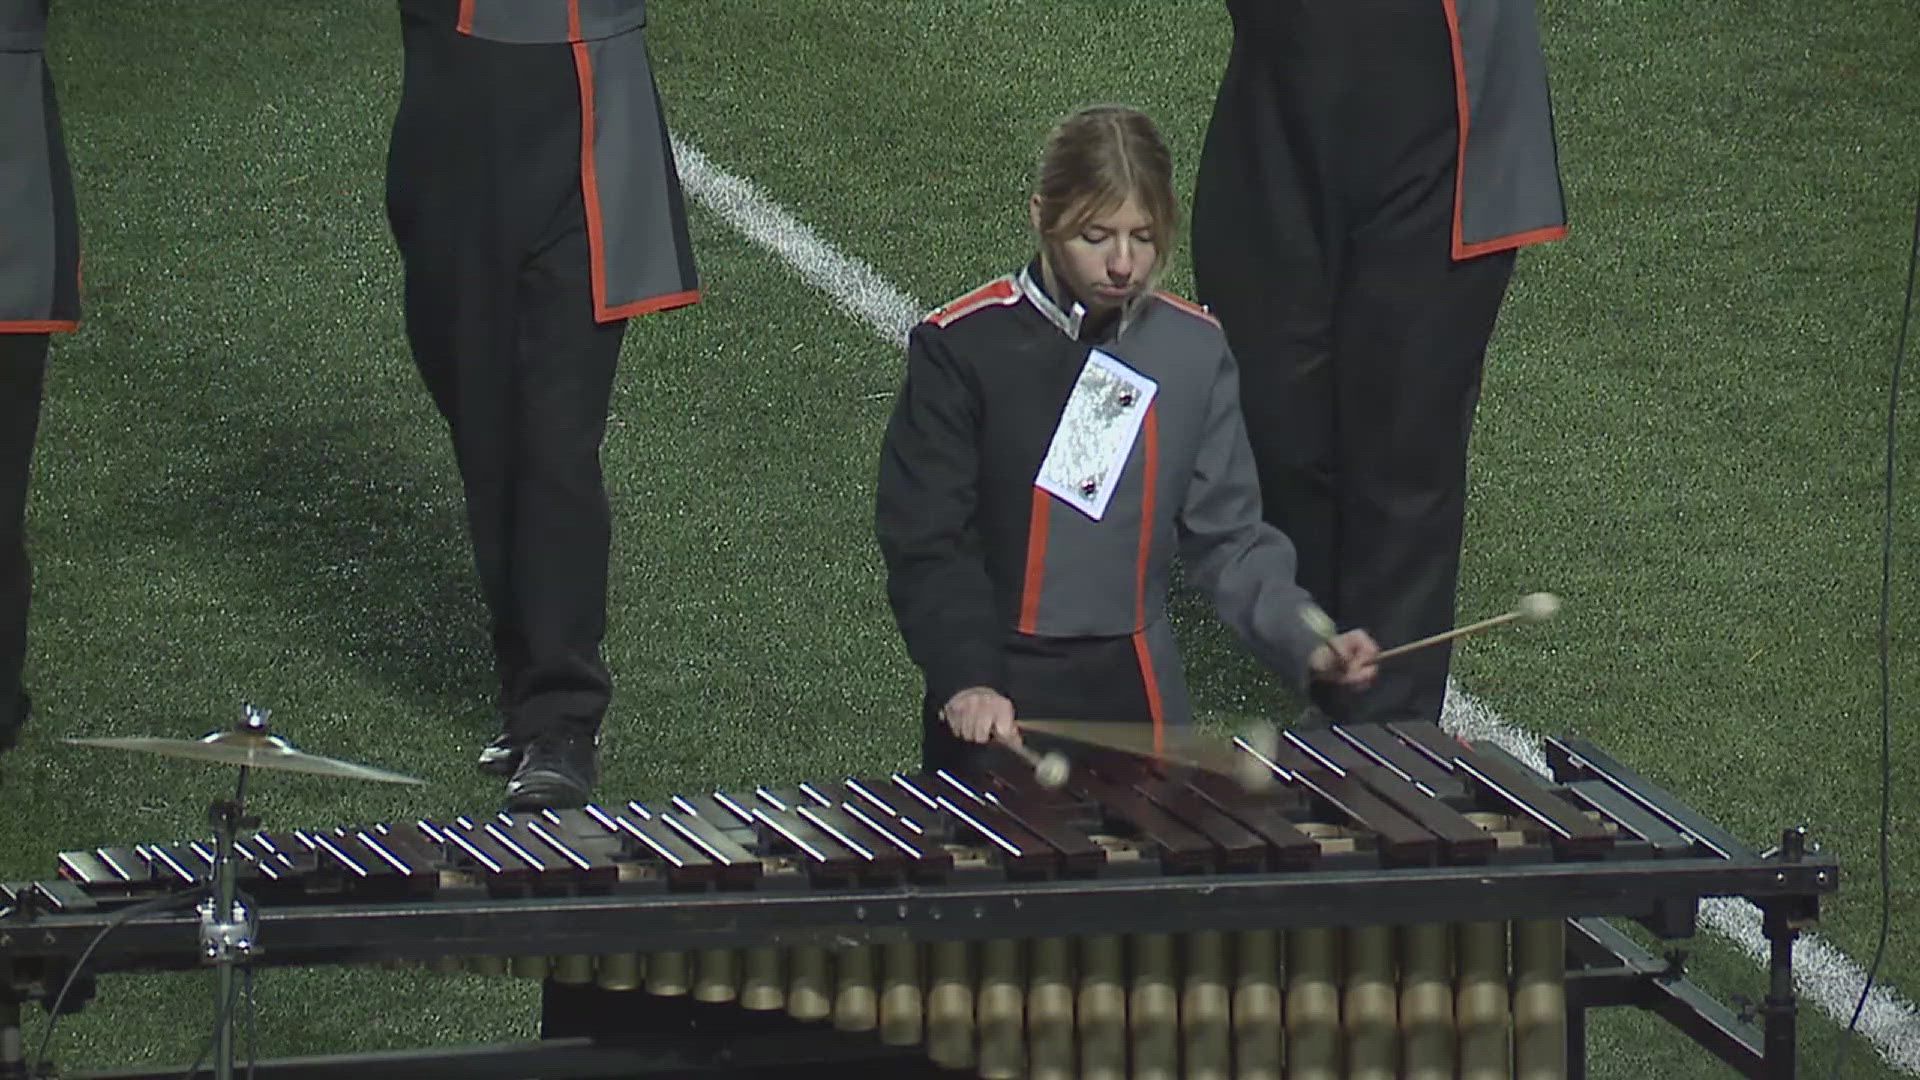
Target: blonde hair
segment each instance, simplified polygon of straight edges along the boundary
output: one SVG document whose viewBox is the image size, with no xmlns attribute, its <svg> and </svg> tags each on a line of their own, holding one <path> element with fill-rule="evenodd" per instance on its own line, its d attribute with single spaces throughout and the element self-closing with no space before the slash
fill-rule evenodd
<svg viewBox="0 0 1920 1080">
<path fill-rule="evenodd" d="M 1035 182 L 1040 240 L 1052 244 L 1078 233 L 1093 218 L 1133 197 L 1151 220 L 1156 242 L 1156 271 L 1164 266 L 1178 230 L 1179 205 L 1174 195 L 1171 156 L 1153 121 L 1137 109 L 1116 105 L 1087 107 L 1057 122 L 1047 138 Z"/>
</svg>

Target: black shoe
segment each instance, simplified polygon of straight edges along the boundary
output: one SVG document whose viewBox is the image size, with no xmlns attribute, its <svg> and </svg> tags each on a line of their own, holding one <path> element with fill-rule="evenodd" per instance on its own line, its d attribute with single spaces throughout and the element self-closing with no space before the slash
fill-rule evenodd
<svg viewBox="0 0 1920 1080">
<path fill-rule="evenodd" d="M 507 788 L 507 806 L 514 810 L 576 808 L 586 805 L 597 778 L 596 739 L 588 734 L 555 733 L 536 736 L 526 744 Z"/>
<path fill-rule="evenodd" d="M 0 721 L 0 753 L 13 748 L 17 743 L 19 735 L 28 721 L 31 711 L 31 702 L 26 694 L 22 693 L 18 696 L 17 707 L 9 718 Z"/>
<path fill-rule="evenodd" d="M 511 777 L 518 768 L 524 747 L 523 741 L 511 735 L 503 733 L 484 747 L 478 758 L 478 767 L 482 772 L 503 777 Z"/>
</svg>

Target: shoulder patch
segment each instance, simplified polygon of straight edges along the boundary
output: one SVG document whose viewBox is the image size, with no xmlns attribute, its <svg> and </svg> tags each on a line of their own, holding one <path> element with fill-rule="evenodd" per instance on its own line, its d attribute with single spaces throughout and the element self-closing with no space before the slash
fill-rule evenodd
<svg viewBox="0 0 1920 1080">
<path fill-rule="evenodd" d="M 1220 325 L 1219 320 L 1205 307 L 1166 291 L 1156 291 L 1155 295 L 1160 299 L 1175 308 L 1197 317 L 1217 327 Z"/>
<path fill-rule="evenodd" d="M 1002 277 L 986 284 L 934 310 L 924 320 L 942 328 L 946 327 L 966 315 L 987 307 L 1012 305 L 1021 299 L 1019 288 L 1012 277 Z"/>
</svg>

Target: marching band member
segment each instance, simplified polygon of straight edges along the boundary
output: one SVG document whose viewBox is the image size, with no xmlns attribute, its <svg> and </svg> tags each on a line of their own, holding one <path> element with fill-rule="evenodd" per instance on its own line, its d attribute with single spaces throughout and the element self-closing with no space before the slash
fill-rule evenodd
<svg viewBox="0 0 1920 1080">
<path fill-rule="evenodd" d="M 1259 496 L 1241 418 L 1234 359 L 1214 318 L 1198 307 L 1154 288 L 1178 227 L 1169 153 L 1150 119 L 1131 108 L 1097 107 L 1069 116 L 1049 136 L 1029 210 L 1039 254 L 1020 272 L 988 283 L 936 311 L 910 333 L 907 370 L 880 453 L 876 521 L 892 607 L 909 653 L 925 674 L 923 757 L 927 768 L 966 768 L 987 741 L 1018 743 L 1017 716 L 1138 721 L 1157 739 L 1190 720 L 1189 694 L 1164 606 L 1173 558 L 1259 658 L 1298 685 L 1310 676 L 1358 689 L 1372 682 L 1376 644 L 1358 629 L 1323 644 L 1302 624 L 1293 550 L 1285 535 L 1261 521 Z"/>
<path fill-rule="evenodd" d="M 1219 315 L 1240 367 L 1241 399 L 1267 517 L 1297 545 L 1300 581 L 1342 623 L 1368 626 L 1386 642 L 1413 641 L 1452 624 L 1463 528 L 1467 450 L 1484 358 L 1519 246 L 1564 236 L 1565 216 L 1534 0 L 1229 0 L 1235 35 L 1203 150 L 1194 200 L 1193 255 L 1197 295 Z M 1438 719 L 1451 657 L 1445 645 L 1396 662 L 1367 695 L 1350 698 L 1323 684 L 1312 696 L 1336 720 Z"/>
<path fill-rule="evenodd" d="M 645 0 L 528 3 L 523 0 L 401 0 L 405 76 L 388 159 L 387 213 L 405 265 L 406 329 L 413 357 L 451 432 L 464 489 L 475 560 L 488 609 L 505 732 L 482 753 L 481 768 L 510 775 L 508 802 L 518 808 L 580 805 L 596 780 L 598 734 L 612 691 L 600 650 L 605 629 L 611 518 L 599 460 L 616 364 L 627 318 L 695 302 L 698 288 L 678 182 L 644 43 Z"/>
<path fill-rule="evenodd" d="M 76 330 L 79 318 L 79 242 L 75 200 L 50 70 L 45 59 L 48 0 L 0 0 L 0 752 L 13 746 L 27 719 L 30 703 L 22 685 L 30 594 L 30 567 L 24 543 L 25 510 L 51 334 Z"/>
</svg>

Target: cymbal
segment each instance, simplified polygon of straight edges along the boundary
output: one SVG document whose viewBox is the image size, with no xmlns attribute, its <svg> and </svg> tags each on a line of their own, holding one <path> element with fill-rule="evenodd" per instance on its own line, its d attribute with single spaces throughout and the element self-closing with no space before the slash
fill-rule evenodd
<svg viewBox="0 0 1920 1080">
<path fill-rule="evenodd" d="M 385 783 L 421 785 L 426 781 L 380 769 L 305 753 L 279 737 L 257 732 L 229 731 L 212 733 L 198 740 L 149 737 L 65 738 L 64 742 L 76 745 L 132 750 L 197 761 Z"/>
</svg>

